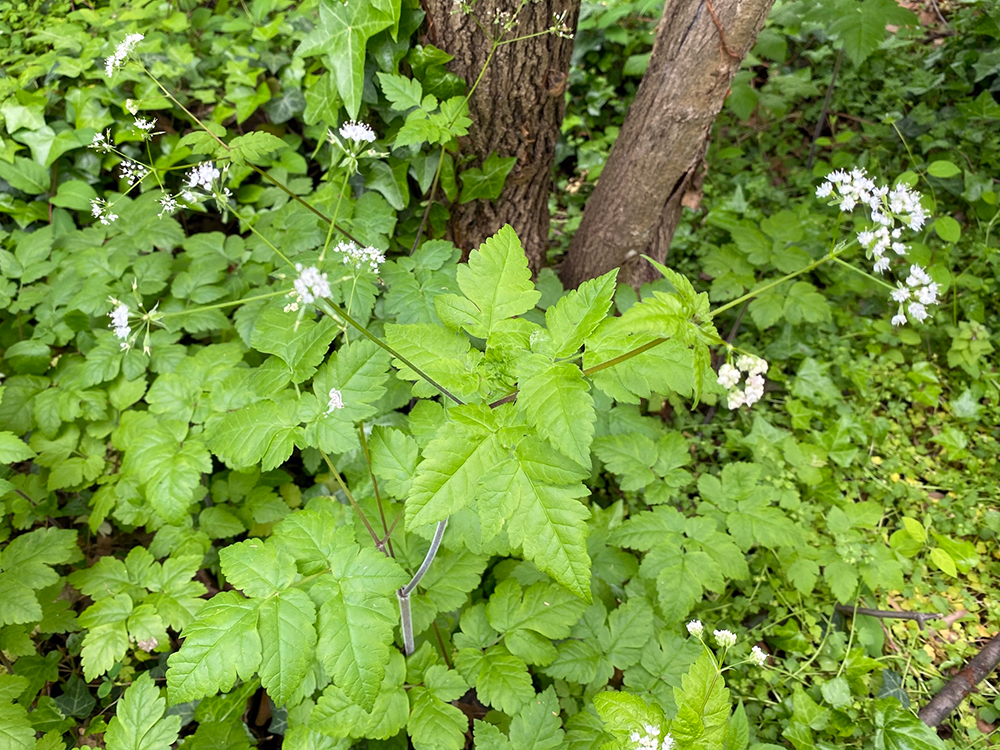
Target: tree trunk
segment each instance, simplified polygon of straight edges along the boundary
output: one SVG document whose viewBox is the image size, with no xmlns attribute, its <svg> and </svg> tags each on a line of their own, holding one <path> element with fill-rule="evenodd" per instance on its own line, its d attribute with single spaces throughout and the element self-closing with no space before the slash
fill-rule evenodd
<svg viewBox="0 0 1000 750">
<path fill-rule="evenodd" d="M 699 190 L 704 157 L 714 121 L 723 104 L 733 78 L 761 28 L 774 0 L 668 0 L 659 24 L 649 64 L 599 181 L 588 203 L 561 270 L 562 282 L 570 288 L 619 266 L 623 268 L 619 278 L 635 285 L 658 276 L 640 256 L 645 253 L 663 263 L 681 214 L 685 194 Z"/>
<path fill-rule="evenodd" d="M 475 155 L 475 161 L 465 166 L 479 166 L 490 153 L 518 158 L 497 201 L 479 200 L 451 206 L 450 232 L 454 242 L 467 254 L 509 222 L 521 240 L 534 271 L 545 265 L 549 225 L 548 199 L 552 186 L 552 168 L 564 110 L 564 95 L 573 41 L 546 33 L 535 38 L 500 46 L 469 103 L 472 125 L 469 136 L 459 141 L 463 153 Z M 472 87 L 489 53 L 491 42 L 471 17 L 457 12 L 454 0 L 424 0 L 430 23 L 427 40 L 456 57 L 448 66 Z M 507 38 L 518 38 L 552 27 L 554 14 L 566 13 L 565 24 L 575 30 L 580 0 L 540 0 L 526 4 Z M 491 30 L 495 11 L 513 13 L 520 4 L 519 0 L 487 0 L 474 6 L 483 26 Z"/>
</svg>

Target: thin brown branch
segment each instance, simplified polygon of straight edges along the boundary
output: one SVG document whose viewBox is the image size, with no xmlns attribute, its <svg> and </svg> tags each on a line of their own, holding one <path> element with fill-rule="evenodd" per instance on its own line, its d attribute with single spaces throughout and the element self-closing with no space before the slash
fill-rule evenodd
<svg viewBox="0 0 1000 750">
<path fill-rule="evenodd" d="M 919 718 L 930 727 L 936 727 L 975 689 L 976 685 L 988 676 L 1000 662 L 1000 633 L 991 639 L 969 663 L 950 680 L 918 713 Z"/>
<path fill-rule="evenodd" d="M 720 44 L 723 50 L 732 58 L 738 60 L 742 60 L 742 56 L 738 54 L 731 49 L 726 41 L 724 31 L 720 21 L 713 7 L 711 0 L 705 0 L 708 9 L 714 23 L 718 31 L 719 35 Z"/>
<path fill-rule="evenodd" d="M 835 609 L 839 612 L 851 615 L 862 615 L 885 619 L 895 619 L 916 621 L 922 630 L 924 626 L 924 623 L 930 620 L 934 620 L 945 619 L 945 615 L 938 613 L 930 613 L 910 612 L 891 610 L 880 610 L 841 604 L 836 604 Z"/>
</svg>

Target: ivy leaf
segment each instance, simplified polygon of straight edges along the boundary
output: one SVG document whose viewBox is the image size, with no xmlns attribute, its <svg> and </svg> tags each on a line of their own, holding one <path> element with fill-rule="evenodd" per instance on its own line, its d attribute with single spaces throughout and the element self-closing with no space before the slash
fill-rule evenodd
<svg viewBox="0 0 1000 750">
<path fill-rule="evenodd" d="M 368 39 L 377 33 L 394 25 L 395 21 L 393 14 L 379 7 L 370 0 L 354 0 L 344 3 L 333 0 L 322 0 L 319 7 L 319 22 L 317 28 L 304 38 L 296 52 L 299 56 L 322 55 L 327 68 L 333 72 L 339 94 L 350 118 L 356 118 L 361 104 L 364 81 L 365 50 Z"/>
<path fill-rule="evenodd" d="M 251 601 L 234 592 L 221 592 L 214 597 L 201 610 L 197 619 L 191 622 L 183 631 L 184 641 L 180 649 L 169 657 L 167 675 L 168 697 L 172 705 L 231 690 L 238 677 L 244 681 L 252 678 L 261 662 L 262 646 L 257 627 L 259 601 Z"/>
<path fill-rule="evenodd" d="M 176 714 L 164 717 L 166 702 L 148 672 L 144 672 L 131 684 L 117 704 L 116 714 L 109 723 L 105 738 L 107 750 L 168 750 L 178 738 L 181 725 L 181 716 Z"/>
<path fill-rule="evenodd" d="M 893 0 L 864 0 L 860 3 L 851 2 L 838 3 L 833 22 L 829 24 L 829 33 L 841 41 L 845 51 L 855 66 L 860 66 L 869 55 L 877 49 L 885 37 L 887 25 L 914 25 L 917 21 L 916 15 L 901 7 Z"/>
<path fill-rule="evenodd" d="M 474 336 L 486 339 L 500 321 L 522 314 L 533 308 L 541 296 L 534 288 L 524 251 L 516 234 L 509 225 L 505 225 L 497 234 L 489 238 L 476 250 L 471 253 L 468 263 L 460 266 L 457 273 L 457 284 L 471 305 L 461 305 L 467 311 L 470 319 L 462 325 Z M 436 305 L 447 304 L 455 295 L 445 294 L 435 299 Z"/>
<path fill-rule="evenodd" d="M 479 199 L 487 199 L 494 200 L 500 196 L 507 176 L 517 161 L 517 157 L 501 157 L 492 152 L 484 161 L 481 168 L 468 168 L 459 175 L 462 182 L 462 189 L 459 200 L 459 204 L 463 204 Z"/>
<path fill-rule="evenodd" d="M 945 745 L 936 732 L 925 724 L 915 715 L 902 707 L 898 699 L 890 697 L 876 701 L 874 746 L 875 750 L 944 750 Z"/>
<path fill-rule="evenodd" d="M 393 595 L 409 578 L 398 564 L 370 548 L 361 548 L 354 542 L 348 529 L 337 532 L 334 544 L 326 551 L 331 571 L 329 576 L 323 576 L 310 588 L 310 595 L 319 607 L 319 638 L 317 646 L 317 656 L 335 683 L 352 700 L 368 712 L 373 707 L 384 675 L 398 613 Z"/>
</svg>

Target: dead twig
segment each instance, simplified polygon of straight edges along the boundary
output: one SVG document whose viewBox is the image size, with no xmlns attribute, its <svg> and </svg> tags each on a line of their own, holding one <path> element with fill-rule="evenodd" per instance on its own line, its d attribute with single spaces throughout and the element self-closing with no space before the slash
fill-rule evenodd
<svg viewBox="0 0 1000 750">
<path fill-rule="evenodd" d="M 946 619 L 945 615 L 937 613 L 929 613 L 909 612 L 890 610 L 880 610 L 841 604 L 835 606 L 836 611 L 854 616 L 855 615 L 864 615 L 878 618 L 889 619 L 911 620 L 918 622 L 919 627 L 923 629 L 925 622 L 931 620 Z"/>
<path fill-rule="evenodd" d="M 951 679 L 918 713 L 919 718 L 930 727 L 936 727 L 975 689 L 976 685 L 988 676 L 1000 662 L 1000 633 L 992 638 L 968 664 Z"/>
</svg>

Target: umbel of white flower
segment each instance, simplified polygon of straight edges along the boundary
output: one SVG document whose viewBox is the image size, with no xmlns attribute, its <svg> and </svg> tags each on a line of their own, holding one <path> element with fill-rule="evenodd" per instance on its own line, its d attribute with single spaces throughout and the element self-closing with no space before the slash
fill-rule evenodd
<svg viewBox="0 0 1000 750">
<path fill-rule="evenodd" d="M 105 69 L 107 77 L 111 77 L 116 69 L 120 67 L 138 44 L 144 38 L 143 34 L 129 34 L 117 47 L 113 55 L 106 58 L 105 63 Z"/>
<path fill-rule="evenodd" d="M 694 620 L 687 623 L 686 628 L 689 633 L 697 638 L 701 638 L 704 631 L 703 623 L 699 620 Z"/>
<path fill-rule="evenodd" d="M 632 743 L 633 750 L 672 750 L 675 741 L 669 733 L 664 736 L 662 740 L 659 737 L 661 731 L 659 727 L 651 724 L 645 724 L 642 732 L 634 731 L 631 733 L 629 738 Z"/>
<path fill-rule="evenodd" d="M 327 298 L 331 296 L 331 291 L 326 273 L 321 274 L 315 266 L 305 267 L 300 263 L 296 263 L 295 267 L 300 276 L 293 282 L 296 293 L 301 297 L 302 301 L 308 304 L 314 302 L 316 298 Z"/>
<path fill-rule="evenodd" d="M 101 224 L 106 226 L 116 221 L 120 217 L 112 212 L 112 206 L 105 200 L 99 198 L 95 198 L 90 201 L 93 216 L 99 220 Z"/>
<path fill-rule="evenodd" d="M 909 274 L 904 284 L 900 283 L 891 295 L 894 301 L 898 303 L 898 310 L 892 321 L 893 325 L 901 325 L 906 323 L 907 319 L 903 309 L 913 318 L 922 323 L 929 315 L 926 308 L 937 303 L 939 287 L 937 283 L 933 282 L 924 269 L 915 264 L 910 267 Z"/>
<path fill-rule="evenodd" d="M 727 363 L 720 366 L 717 382 L 728 390 L 728 408 L 734 410 L 744 405 L 751 406 L 762 398 L 764 391 L 764 385 L 765 381 L 763 375 L 768 369 L 768 363 L 763 359 L 747 355 L 742 355 L 737 359 L 735 367 Z M 744 371 L 748 375 L 744 391 L 738 388 Z"/>
<path fill-rule="evenodd" d="M 129 324 L 129 308 L 123 303 L 119 303 L 109 314 L 112 322 L 108 325 L 113 331 L 116 337 L 122 340 L 121 348 L 125 349 L 128 348 L 127 340 L 131 332 Z"/>
<path fill-rule="evenodd" d="M 737 636 L 732 632 L 728 630 L 714 630 L 713 635 L 717 644 L 721 647 L 727 649 L 732 647 L 736 644 Z"/>
<path fill-rule="evenodd" d="M 352 121 L 343 124 L 339 129 L 340 136 L 346 140 L 352 141 L 356 144 L 372 143 L 376 138 L 375 134 L 371 127 L 364 123 Z"/>
<path fill-rule="evenodd" d="M 758 645 L 753 646 L 749 660 L 757 666 L 764 667 L 767 661 L 767 655 Z"/>
<path fill-rule="evenodd" d="M 336 252 L 343 254 L 343 264 L 352 266 L 357 270 L 362 270 L 366 265 L 372 273 L 377 273 L 381 264 L 385 262 L 385 256 L 375 248 L 370 246 L 362 248 L 358 246 L 353 242 L 340 242 L 336 248 Z"/>
</svg>

